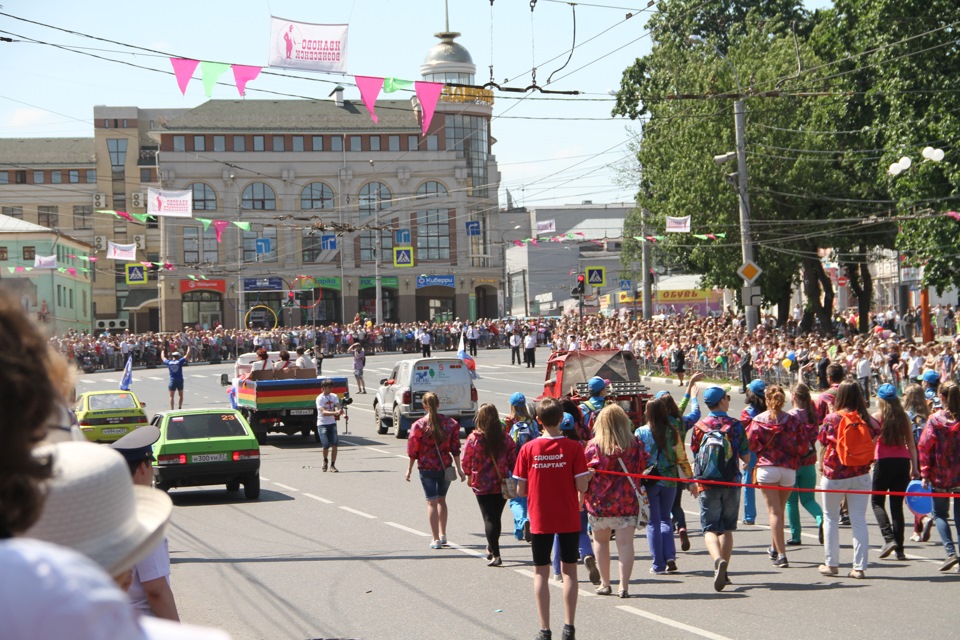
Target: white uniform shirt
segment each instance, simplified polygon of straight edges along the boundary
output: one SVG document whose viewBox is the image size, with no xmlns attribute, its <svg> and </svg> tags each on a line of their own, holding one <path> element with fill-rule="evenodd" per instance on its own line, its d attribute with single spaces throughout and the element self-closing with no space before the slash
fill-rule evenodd
<svg viewBox="0 0 960 640">
<path fill-rule="evenodd" d="M 135 565 L 133 569 L 132 583 L 127 593 L 133 607 L 144 614 L 154 615 L 148 601 L 142 583 L 163 577 L 169 582 L 170 570 L 169 547 L 168 541 L 166 536 L 146 558 Z"/>
</svg>

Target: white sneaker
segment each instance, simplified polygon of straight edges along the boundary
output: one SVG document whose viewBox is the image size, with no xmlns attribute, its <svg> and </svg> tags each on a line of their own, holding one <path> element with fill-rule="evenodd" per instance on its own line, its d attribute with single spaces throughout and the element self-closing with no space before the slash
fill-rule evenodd
<svg viewBox="0 0 960 640">
<path fill-rule="evenodd" d="M 915 533 L 909 539 L 914 542 L 919 542 L 920 540 L 921 539 L 919 534 Z"/>
<path fill-rule="evenodd" d="M 431 543 L 430 548 L 433 549 L 442 549 L 442 545 L 440 541 L 439 540 L 435 540 Z"/>
</svg>

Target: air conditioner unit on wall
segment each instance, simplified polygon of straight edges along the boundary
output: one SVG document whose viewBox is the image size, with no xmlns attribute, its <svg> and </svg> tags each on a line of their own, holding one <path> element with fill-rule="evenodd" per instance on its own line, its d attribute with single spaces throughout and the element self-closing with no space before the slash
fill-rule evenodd
<svg viewBox="0 0 960 640">
<path fill-rule="evenodd" d="M 128 321 L 123 319 L 104 319 L 95 321 L 97 330 L 104 330 L 108 331 L 115 330 L 126 330 L 128 327 Z"/>
<path fill-rule="evenodd" d="M 107 247 L 107 236 L 103 235 L 98 235 L 93 239 L 95 240 L 94 244 L 96 252 L 106 251 Z"/>
<path fill-rule="evenodd" d="M 145 198 L 144 193 L 140 192 L 134 192 L 130 194 L 131 206 L 135 208 L 143 208 L 145 205 Z"/>
<path fill-rule="evenodd" d="M 96 209 L 101 209 L 106 208 L 106 193 L 95 193 L 93 197 L 93 207 Z"/>
<path fill-rule="evenodd" d="M 134 235 L 133 239 L 137 249 L 140 250 L 146 250 L 146 245 L 147 235 Z"/>
</svg>

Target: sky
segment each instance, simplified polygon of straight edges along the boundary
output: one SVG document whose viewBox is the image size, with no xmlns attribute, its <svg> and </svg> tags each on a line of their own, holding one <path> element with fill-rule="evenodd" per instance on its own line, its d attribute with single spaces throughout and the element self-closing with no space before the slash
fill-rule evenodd
<svg viewBox="0 0 960 640">
<path fill-rule="evenodd" d="M 275 71 L 312 78 L 301 79 L 262 75 L 247 86 L 247 98 L 277 99 L 256 88 L 325 100 L 335 84 L 347 86 L 345 98 L 360 101 L 352 74 L 420 80 L 419 68 L 444 25 L 444 0 L 362 0 L 322 1 L 214 0 L 127 4 L 97 0 L 0 0 L 2 13 L 104 39 L 96 40 L 0 15 L 0 37 L 44 41 L 0 43 L 0 137 L 92 137 L 93 105 L 132 106 L 143 108 L 192 108 L 207 101 L 198 75 L 182 97 L 167 57 L 134 51 L 117 43 L 132 44 L 187 58 L 248 65 L 266 65 L 270 15 L 307 23 L 349 23 L 348 76 Z M 636 0 L 597 0 L 575 5 L 576 47 L 567 63 L 575 21 L 570 4 L 558 0 L 539 0 L 533 12 L 526 0 L 484 0 L 450 0 L 449 29 L 463 33 L 457 41 L 468 49 L 477 67 L 477 84 L 488 82 L 492 63 L 495 81 L 503 86 L 526 87 L 532 83 L 531 68 L 537 66 L 536 84 L 558 90 L 582 92 L 576 97 L 496 93 L 491 134 L 497 141 L 493 148 L 501 173 L 501 199 L 508 188 L 516 204 L 526 206 L 633 201 L 633 189 L 617 178 L 630 163 L 629 142 L 639 131 L 638 123 L 610 115 L 622 71 L 651 48 L 651 36 L 645 25 L 653 10 Z M 214 99 L 237 99 L 234 87 L 217 85 Z M 808 8 L 826 6 L 829 0 L 809 0 Z M 149 67 L 164 73 L 130 67 L 115 60 Z M 110 60 L 99 59 L 51 45 L 68 47 Z"/>
</svg>

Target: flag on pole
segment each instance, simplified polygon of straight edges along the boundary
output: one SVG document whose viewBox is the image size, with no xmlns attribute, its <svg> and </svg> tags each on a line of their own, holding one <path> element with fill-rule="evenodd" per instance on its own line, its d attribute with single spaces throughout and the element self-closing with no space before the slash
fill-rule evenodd
<svg viewBox="0 0 960 640">
<path fill-rule="evenodd" d="M 457 357 L 462 360 L 470 373 L 472 379 L 477 379 L 477 375 L 475 369 L 476 365 L 475 361 L 467 352 L 465 348 L 464 336 L 464 332 L 461 331 L 460 336 Z"/>
<path fill-rule="evenodd" d="M 125 366 L 120 384 L 120 390 L 129 391 L 132 383 L 132 355 L 129 355 Z"/>
</svg>

